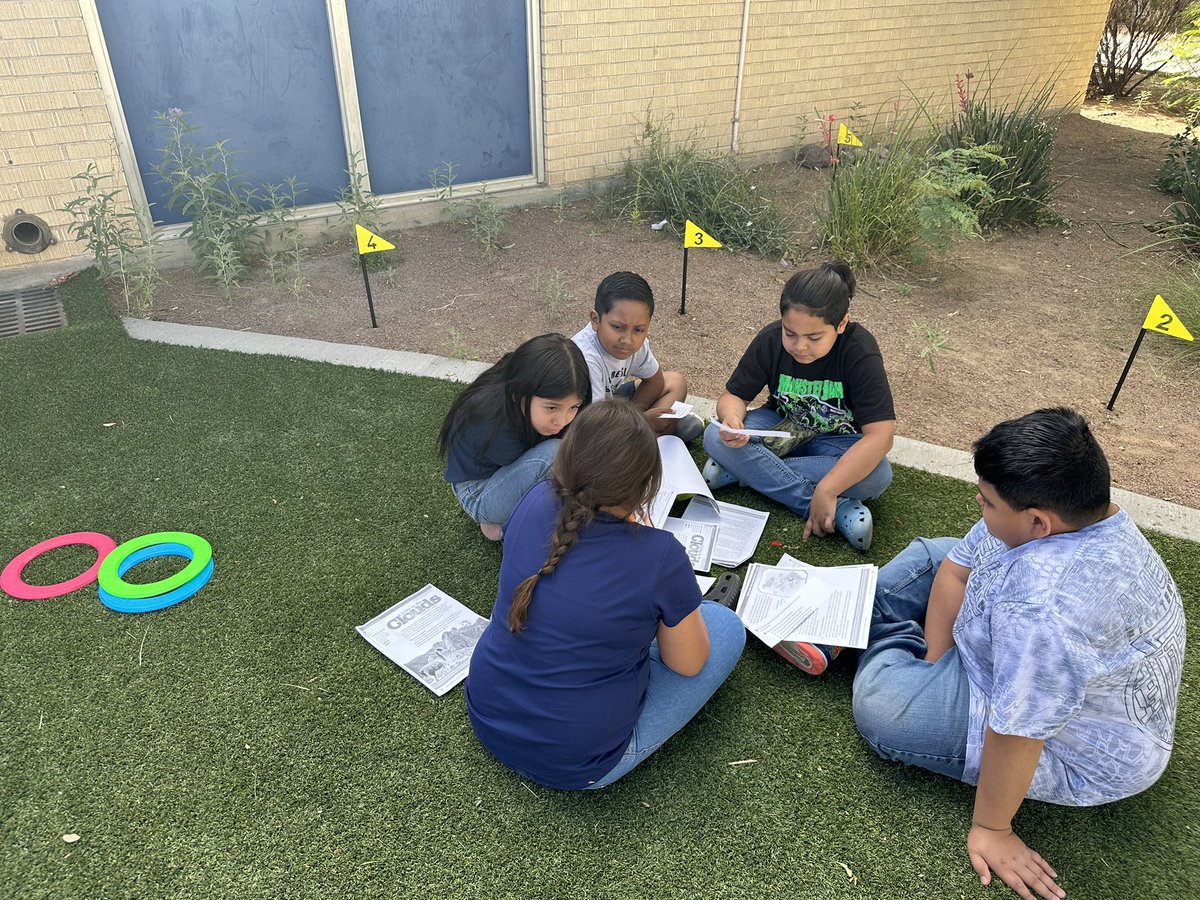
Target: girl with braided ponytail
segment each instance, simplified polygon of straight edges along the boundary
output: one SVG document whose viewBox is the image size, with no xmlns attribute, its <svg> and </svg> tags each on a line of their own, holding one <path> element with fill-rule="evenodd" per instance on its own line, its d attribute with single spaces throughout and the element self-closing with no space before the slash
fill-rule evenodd
<svg viewBox="0 0 1200 900">
<path fill-rule="evenodd" d="M 661 464 L 655 437 L 641 410 L 626 400 L 616 399 L 583 409 L 559 447 L 549 479 L 533 487 L 514 510 L 506 526 L 499 590 L 491 619 L 473 655 L 465 694 L 475 735 L 497 759 L 520 774 L 549 787 L 571 790 L 601 788 L 629 772 L 690 720 L 728 676 L 745 646 L 745 630 L 732 610 L 702 598 L 685 551 L 672 534 L 640 523 L 661 481 Z"/>
<path fill-rule="evenodd" d="M 546 476 L 563 432 L 590 398 L 590 373 L 582 353 L 574 343 L 560 334 L 544 334 L 527 341 L 483 373 L 455 399 L 443 422 L 438 443 L 439 454 L 446 459 L 445 476 L 461 505 L 489 540 L 500 540 L 503 524 L 526 491 Z"/>
</svg>

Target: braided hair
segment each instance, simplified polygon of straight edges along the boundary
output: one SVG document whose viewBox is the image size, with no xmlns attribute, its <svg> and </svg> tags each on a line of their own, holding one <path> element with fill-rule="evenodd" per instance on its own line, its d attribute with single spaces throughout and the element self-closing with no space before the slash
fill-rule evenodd
<svg viewBox="0 0 1200 900">
<path fill-rule="evenodd" d="M 662 469 L 656 439 L 642 411 L 629 401 L 617 398 L 590 406 L 580 412 L 556 453 L 551 476 L 551 484 L 561 506 L 556 528 L 551 538 L 546 559 L 539 570 L 522 581 L 515 589 L 508 615 L 509 631 L 517 634 L 524 628 L 535 589 L 541 578 L 550 576 L 603 508 L 623 510 L 631 514 L 643 513 L 661 486 Z"/>
</svg>

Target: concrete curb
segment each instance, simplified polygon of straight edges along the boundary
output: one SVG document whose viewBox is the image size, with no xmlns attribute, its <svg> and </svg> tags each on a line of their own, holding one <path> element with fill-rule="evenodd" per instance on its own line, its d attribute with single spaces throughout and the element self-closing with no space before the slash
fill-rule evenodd
<svg viewBox="0 0 1200 900">
<path fill-rule="evenodd" d="M 255 354 L 287 356 L 307 360 L 469 383 L 490 365 L 485 362 L 449 359 L 433 355 L 248 332 L 154 321 L 127 317 L 122 320 L 128 334 L 136 339 L 182 346 Z M 1200 510 L 1114 488 L 1113 499 L 1132 516 L 1139 526 L 1200 543 Z M 976 481 L 969 453 L 898 436 L 889 457 L 896 464 L 969 482 Z M 715 400 L 690 396 L 697 413 L 708 419 L 715 415 Z"/>
</svg>

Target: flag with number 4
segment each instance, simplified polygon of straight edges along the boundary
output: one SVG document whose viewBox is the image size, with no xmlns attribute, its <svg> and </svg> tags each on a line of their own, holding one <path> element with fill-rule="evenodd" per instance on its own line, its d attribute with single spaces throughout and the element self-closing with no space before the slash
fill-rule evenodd
<svg viewBox="0 0 1200 900">
<path fill-rule="evenodd" d="M 355 228 L 359 255 L 396 249 L 394 244 L 356 223 Z"/>
</svg>

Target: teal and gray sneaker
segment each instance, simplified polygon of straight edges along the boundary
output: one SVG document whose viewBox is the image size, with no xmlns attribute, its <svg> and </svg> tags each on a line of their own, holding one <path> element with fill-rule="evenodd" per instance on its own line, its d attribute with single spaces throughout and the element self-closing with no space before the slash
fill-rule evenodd
<svg viewBox="0 0 1200 900">
<path fill-rule="evenodd" d="M 739 482 L 738 477 L 711 458 L 705 464 L 702 473 L 705 480 L 711 490 L 716 490 L 722 487 Z"/>
</svg>

